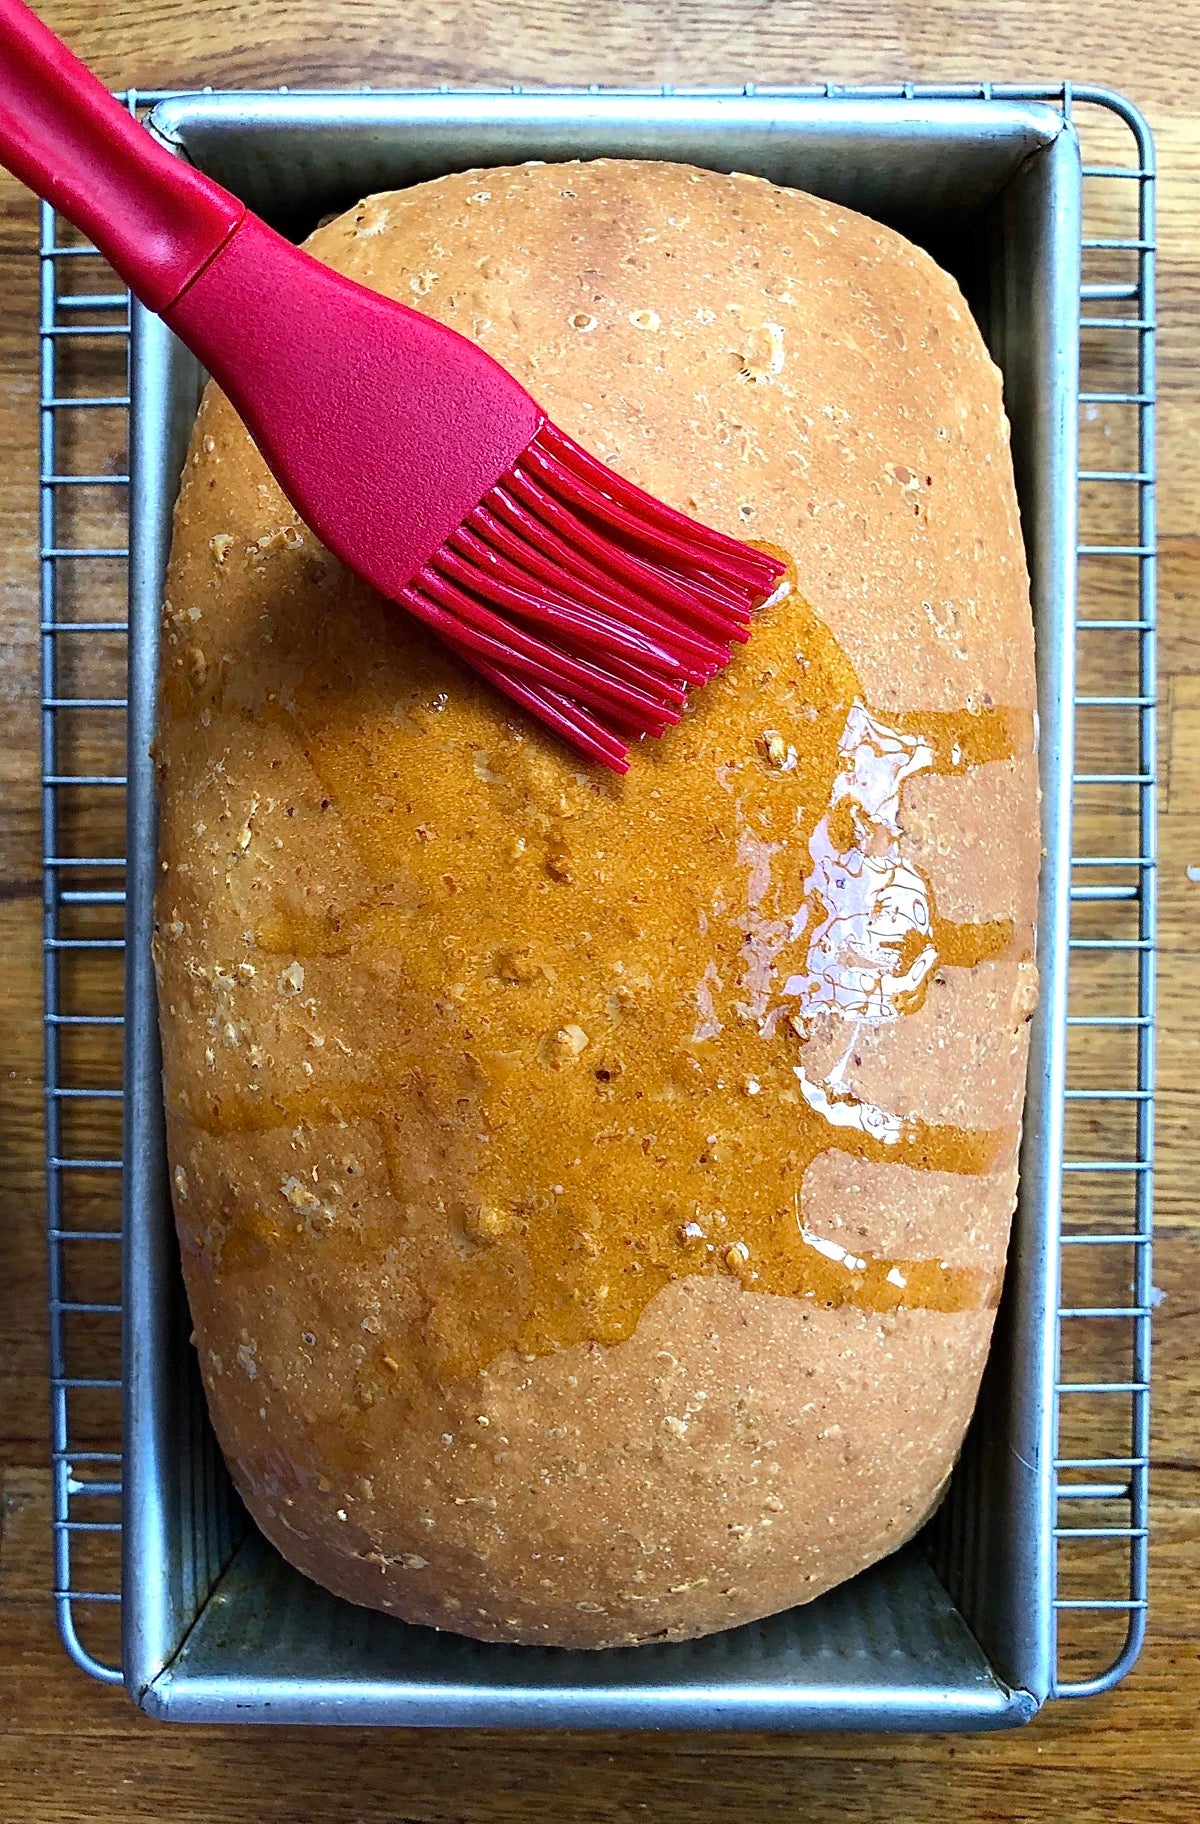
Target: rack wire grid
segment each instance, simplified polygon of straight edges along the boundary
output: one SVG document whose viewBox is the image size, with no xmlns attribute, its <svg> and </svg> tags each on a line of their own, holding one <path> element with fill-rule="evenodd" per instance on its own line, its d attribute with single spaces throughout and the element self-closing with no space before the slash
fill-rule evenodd
<svg viewBox="0 0 1200 1824">
<path fill-rule="evenodd" d="M 1134 1662 L 1144 1638 L 1147 1594 L 1154 1026 L 1155 815 L 1154 170 L 1151 135 L 1137 111 L 1116 94 L 1076 85 L 900 85 L 847 89 L 830 85 L 784 91 L 789 95 L 1034 100 L 1055 104 L 1078 130 L 1084 154 L 1076 727 L 1068 1065 L 1057 1398 L 1056 1696 L 1088 1696 L 1114 1685 Z M 45 1103 L 55 1591 L 58 1624 L 69 1655 L 96 1679 L 120 1681 L 120 1313 L 124 791 L 129 299 L 99 255 L 43 206 L 41 221 L 40 574 L 44 876 Z M 132 92 L 122 98 L 135 115 L 163 97 Z"/>
</svg>

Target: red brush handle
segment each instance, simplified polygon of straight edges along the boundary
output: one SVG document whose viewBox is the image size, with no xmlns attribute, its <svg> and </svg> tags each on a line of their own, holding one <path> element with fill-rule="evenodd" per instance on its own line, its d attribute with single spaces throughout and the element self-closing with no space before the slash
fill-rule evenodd
<svg viewBox="0 0 1200 1824">
<path fill-rule="evenodd" d="M 86 234 L 144 303 L 159 313 L 169 307 L 216 254 L 245 214 L 244 206 L 226 190 L 162 148 L 21 0 L 0 0 L 0 162 Z"/>
</svg>

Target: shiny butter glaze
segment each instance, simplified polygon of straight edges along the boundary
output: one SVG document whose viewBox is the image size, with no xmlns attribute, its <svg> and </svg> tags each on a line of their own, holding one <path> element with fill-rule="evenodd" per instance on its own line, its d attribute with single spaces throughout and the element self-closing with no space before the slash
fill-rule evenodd
<svg viewBox="0 0 1200 1824">
<path fill-rule="evenodd" d="M 794 572 L 761 614 L 750 644 L 660 747 L 643 749 L 624 781 L 581 770 L 539 739 L 490 721 L 495 741 L 440 737 L 444 694 L 426 690 L 397 705 L 386 620 L 370 636 L 379 659 L 331 688 L 327 659 L 255 713 L 297 735 L 357 863 L 360 889 L 323 912 L 280 892 L 257 919 L 255 948 L 274 970 L 380 969 L 378 994 L 391 1000 L 389 1043 L 323 1045 L 302 1092 L 273 1085 L 270 1060 L 253 1093 L 190 1095 L 172 1117 L 198 1134 L 332 1130 L 356 1169 L 343 1181 L 286 1180 L 269 1210 L 227 1203 L 204 1238 L 219 1276 L 266 1268 L 274 1251 L 302 1238 L 327 1270 L 378 1256 L 415 1291 L 404 1317 L 371 1341 L 364 1388 L 415 1375 L 457 1380 L 511 1349 L 529 1355 L 628 1337 L 654 1294 L 684 1274 L 726 1274 L 751 1289 L 883 1312 L 906 1306 L 949 1312 L 985 1309 L 999 1293 L 991 1275 L 941 1260 L 861 1257 L 807 1227 L 799 1189 L 808 1163 L 829 1148 L 943 1173 L 986 1174 L 1012 1155 L 1015 1133 L 937 1126 L 856 1099 L 835 1071 L 810 1079 L 800 1049 L 814 1022 L 843 1022 L 848 1056 L 861 1025 L 903 1018 L 919 1007 L 936 972 L 1014 953 L 1011 923 L 956 924 L 939 916 L 929 883 L 905 854 L 901 810 L 905 782 L 919 773 L 951 774 L 1032 751 L 1032 716 L 983 702 L 947 712 L 873 713 L 843 652 L 800 596 Z M 388 1199 L 356 1198 L 354 1180 L 376 1165 L 386 1177 Z M 413 746 L 439 777 L 421 781 Z"/>
</svg>

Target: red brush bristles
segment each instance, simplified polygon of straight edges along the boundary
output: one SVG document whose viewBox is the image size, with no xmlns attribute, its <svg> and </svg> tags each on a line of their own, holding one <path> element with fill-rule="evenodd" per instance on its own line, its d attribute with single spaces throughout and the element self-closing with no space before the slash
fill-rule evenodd
<svg viewBox="0 0 1200 1824">
<path fill-rule="evenodd" d="M 440 634 L 469 665 L 579 751 L 620 773 L 627 771 L 629 743 L 678 722 L 688 686 L 703 684 L 729 662 L 732 641 L 745 642 L 754 608 L 773 592 L 785 567 L 780 560 L 693 521 L 619 476 L 545 420 L 518 460 L 399 594 L 401 603 Z"/>
</svg>

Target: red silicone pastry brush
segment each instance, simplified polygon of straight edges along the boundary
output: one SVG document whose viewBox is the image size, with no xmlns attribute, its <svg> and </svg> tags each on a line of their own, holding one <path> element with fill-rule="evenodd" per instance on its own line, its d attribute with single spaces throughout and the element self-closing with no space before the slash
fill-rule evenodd
<svg viewBox="0 0 1200 1824">
<path fill-rule="evenodd" d="M 161 147 L 20 0 L 0 0 L 0 160 L 88 235 L 142 302 L 160 314 L 227 393 L 289 499 L 326 546 L 370 584 L 431 627 L 471 666 L 582 752 L 621 772 L 627 769 L 629 742 L 678 721 L 687 687 L 704 683 L 728 662 L 732 641 L 745 641 L 753 607 L 774 589 L 782 567 L 775 559 L 681 515 L 616 474 L 560 431 L 505 369 L 460 335 L 333 272 L 274 232 L 227 191 Z"/>
</svg>

